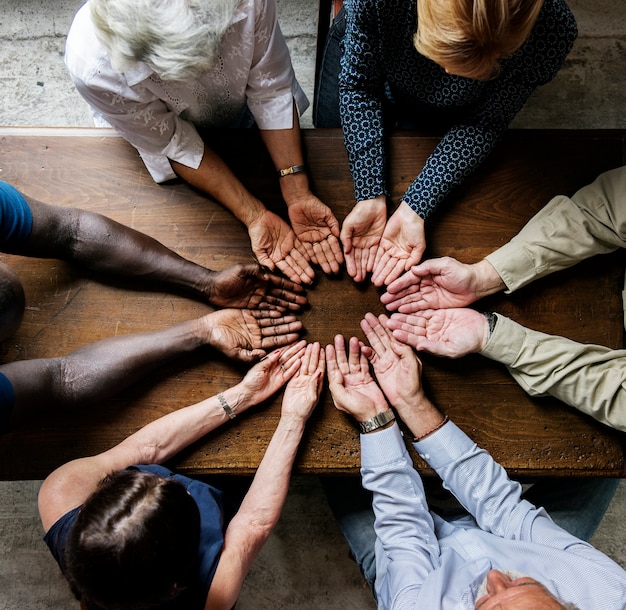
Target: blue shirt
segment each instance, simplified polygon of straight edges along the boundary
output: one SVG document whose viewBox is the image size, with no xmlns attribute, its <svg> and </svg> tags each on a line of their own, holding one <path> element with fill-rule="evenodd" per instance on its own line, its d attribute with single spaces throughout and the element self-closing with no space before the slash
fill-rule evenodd
<svg viewBox="0 0 626 610">
<path fill-rule="evenodd" d="M 544 510 L 521 499 L 521 485 L 509 479 L 504 469 L 450 421 L 438 431 L 414 446 L 420 455 L 437 473 L 445 485 L 472 516 L 449 522 L 429 512 L 421 479 L 413 465 L 397 424 L 385 430 L 361 436 L 363 486 L 373 492 L 373 506 L 376 518 L 376 591 L 379 609 L 410 609 L 473 610 L 478 588 L 491 569 L 516 571 L 539 581 L 555 596 L 584 610 L 624 610 L 626 602 L 626 571 L 598 550 L 573 536 L 555 524 Z"/>
<path fill-rule="evenodd" d="M 29 238 L 32 228 L 32 214 L 28 203 L 18 190 L 6 182 L 0 181 L 0 250 L 7 252 L 13 252 Z"/>
<path fill-rule="evenodd" d="M 485 159 L 534 90 L 554 78 L 577 36 L 575 19 L 564 0 L 545 0 L 529 39 L 515 54 L 501 62 L 501 72 L 495 80 L 481 81 L 448 74 L 436 63 L 418 53 L 412 44 L 417 22 L 416 0 L 345 0 L 347 20 L 339 85 L 341 119 L 354 183 L 356 200 L 360 201 L 387 194 L 383 126 L 383 104 L 389 99 L 404 108 L 404 113 L 425 121 L 428 128 L 434 116 L 449 128 L 422 170 L 402 198 L 424 219 L 428 218 L 444 198 Z"/>
</svg>

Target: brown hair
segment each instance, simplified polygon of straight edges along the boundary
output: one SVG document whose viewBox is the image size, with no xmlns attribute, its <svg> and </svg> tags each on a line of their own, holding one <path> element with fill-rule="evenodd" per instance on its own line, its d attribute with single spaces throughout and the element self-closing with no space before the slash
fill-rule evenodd
<svg viewBox="0 0 626 610">
<path fill-rule="evenodd" d="M 543 0 L 417 0 L 417 31 L 414 38 L 414 44 L 418 52 L 432 60 L 453 74 L 479 80 L 488 80 L 496 76 L 499 70 L 499 60 L 512 54 L 522 46 L 529 36 L 543 4 Z"/>
<path fill-rule="evenodd" d="M 195 575 L 200 532 L 199 508 L 180 482 L 150 473 L 132 469 L 119 472 L 103 480 L 96 491 L 87 499 L 80 511 L 69 535 L 65 552 L 67 578 L 77 598 L 108 609 L 135 608 L 148 608 L 168 602 L 189 585 Z"/>
</svg>

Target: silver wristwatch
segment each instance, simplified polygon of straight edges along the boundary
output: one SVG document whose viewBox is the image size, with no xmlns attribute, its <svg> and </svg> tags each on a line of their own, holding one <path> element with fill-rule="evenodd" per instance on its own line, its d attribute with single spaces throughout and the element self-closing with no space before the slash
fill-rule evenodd
<svg viewBox="0 0 626 610">
<path fill-rule="evenodd" d="M 385 425 L 396 418 L 391 408 L 386 410 L 366 420 L 359 423 L 360 431 L 364 434 L 371 432 Z"/>
</svg>

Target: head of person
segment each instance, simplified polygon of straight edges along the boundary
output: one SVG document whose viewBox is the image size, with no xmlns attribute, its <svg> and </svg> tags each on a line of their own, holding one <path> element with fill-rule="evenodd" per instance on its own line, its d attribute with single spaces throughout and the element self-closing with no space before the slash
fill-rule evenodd
<svg viewBox="0 0 626 610">
<path fill-rule="evenodd" d="M 108 50 L 112 67 L 122 73 L 136 62 L 144 62 L 164 81 L 178 81 L 196 78 L 214 65 L 222 38 L 230 24 L 240 0 L 91 0 L 90 5 L 92 17 L 99 40 Z"/>
<path fill-rule="evenodd" d="M 511 55 L 521 47 L 529 36 L 543 4 L 543 0 L 417 0 L 417 31 L 414 38 L 414 45 L 418 52 L 435 62 L 451 74 L 478 80 L 490 80 L 498 75 L 501 60 Z"/>
<path fill-rule="evenodd" d="M 490 570 L 479 590 L 475 604 L 475 610 L 578 610 L 574 605 L 562 602 L 552 595 L 544 585 L 532 578 L 508 571 Z"/>
<path fill-rule="evenodd" d="M 200 532 L 200 518 L 197 505 L 181 483 L 176 481 L 138 470 L 126 470 L 106 478 L 82 506 L 68 538 L 65 554 L 67 578 L 77 598 L 108 609 L 149 608 L 169 602 L 187 588 L 197 571 L 197 560 Z"/>
</svg>

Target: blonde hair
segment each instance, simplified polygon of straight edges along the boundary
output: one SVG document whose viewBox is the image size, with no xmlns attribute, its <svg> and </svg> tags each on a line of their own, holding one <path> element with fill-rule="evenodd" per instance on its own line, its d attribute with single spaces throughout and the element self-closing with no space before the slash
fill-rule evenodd
<svg viewBox="0 0 626 610">
<path fill-rule="evenodd" d="M 417 31 L 414 38 L 414 45 L 418 52 L 440 65 L 453 74 L 479 80 L 488 80 L 498 75 L 500 59 L 511 55 L 522 46 L 529 36 L 543 4 L 543 0 L 417 0 Z"/>
<path fill-rule="evenodd" d="M 145 62 L 162 80 L 183 80 L 196 77 L 211 67 L 217 56 L 219 46 L 241 0 L 90 0 L 91 12 L 99 41 L 107 48 L 113 68 L 121 72 L 137 61 Z"/>
</svg>

